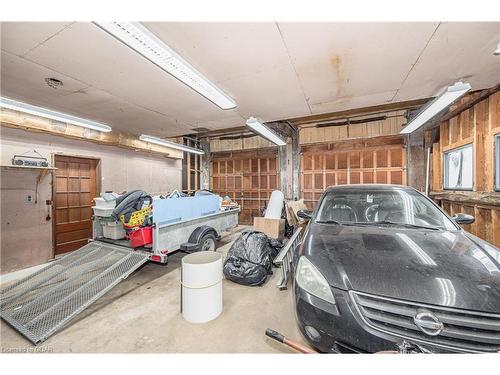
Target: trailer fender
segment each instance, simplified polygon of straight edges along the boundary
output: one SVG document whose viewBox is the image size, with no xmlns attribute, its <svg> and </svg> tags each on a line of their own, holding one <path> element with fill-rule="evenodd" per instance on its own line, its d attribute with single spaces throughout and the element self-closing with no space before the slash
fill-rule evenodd
<svg viewBox="0 0 500 375">
<path fill-rule="evenodd" d="M 212 235 L 216 240 L 220 240 L 220 235 L 218 235 L 215 229 L 209 226 L 201 226 L 196 228 L 191 234 L 189 238 L 188 242 L 184 243 L 180 245 L 180 250 L 185 251 L 201 251 L 202 239 L 207 235 Z"/>
</svg>

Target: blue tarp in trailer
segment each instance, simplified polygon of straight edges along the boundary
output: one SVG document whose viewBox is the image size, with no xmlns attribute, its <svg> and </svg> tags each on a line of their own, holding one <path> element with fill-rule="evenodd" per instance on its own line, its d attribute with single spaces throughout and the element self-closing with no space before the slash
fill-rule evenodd
<svg viewBox="0 0 500 375">
<path fill-rule="evenodd" d="M 201 196 L 183 197 L 164 199 L 155 199 L 153 202 L 153 221 L 157 224 L 167 224 L 190 219 L 200 217 L 218 212 L 220 209 L 220 196 L 216 195 L 199 195 Z"/>
</svg>

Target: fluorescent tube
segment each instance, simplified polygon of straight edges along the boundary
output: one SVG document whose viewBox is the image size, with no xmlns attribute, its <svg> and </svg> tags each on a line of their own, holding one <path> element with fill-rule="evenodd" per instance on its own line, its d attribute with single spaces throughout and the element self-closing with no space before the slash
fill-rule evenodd
<svg viewBox="0 0 500 375">
<path fill-rule="evenodd" d="M 78 126 L 102 132 L 109 132 L 113 129 L 107 125 L 86 119 L 44 108 L 9 99 L 1 96 L 0 101 L 0 107 L 22 112 L 67 123 Z"/>
<path fill-rule="evenodd" d="M 229 97 L 205 77 L 139 22 L 93 22 L 98 26 L 135 51 L 203 96 L 218 106 L 222 109 L 231 109 L 236 107 L 236 103 Z"/>
<path fill-rule="evenodd" d="M 407 134 L 412 132 L 422 126 L 447 107 L 470 90 L 471 86 L 469 83 L 457 82 L 453 85 L 448 87 L 445 92 L 440 95 L 423 108 L 416 117 L 411 120 L 400 132 L 400 134 Z"/>
<path fill-rule="evenodd" d="M 139 138 L 140 140 L 158 145 L 176 149 L 183 151 L 200 155 L 205 155 L 204 151 L 200 149 L 187 146 L 177 143 L 165 140 L 162 139 L 157 137 L 142 134 Z"/>
<path fill-rule="evenodd" d="M 246 122 L 246 124 L 250 127 L 256 132 L 265 138 L 279 146 L 283 146 L 287 144 L 286 143 L 285 141 L 266 126 L 255 118 L 254 117 L 250 117 Z"/>
</svg>

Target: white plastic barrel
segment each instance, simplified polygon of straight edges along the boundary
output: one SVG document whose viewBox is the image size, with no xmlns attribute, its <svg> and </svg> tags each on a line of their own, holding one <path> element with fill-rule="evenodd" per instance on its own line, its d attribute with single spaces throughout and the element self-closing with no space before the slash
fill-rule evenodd
<svg viewBox="0 0 500 375">
<path fill-rule="evenodd" d="M 222 264 L 222 254 L 210 251 L 201 251 L 190 254 L 182 258 L 182 283 L 181 309 L 183 317 L 188 321 L 194 323 L 203 323 L 214 319 L 222 313 L 223 303 L 223 296 L 222 281 L 223 277 Z"/>
</svg>

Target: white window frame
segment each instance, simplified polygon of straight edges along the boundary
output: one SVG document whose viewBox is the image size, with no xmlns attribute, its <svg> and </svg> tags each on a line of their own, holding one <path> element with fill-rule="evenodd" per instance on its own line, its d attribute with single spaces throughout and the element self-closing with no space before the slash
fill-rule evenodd
<svg viewBox="0 0 500 375">
<path fill-rule="evenodd" d="M 452 149 L 443 152 L 443 190 L 469 191 L 473 191 L 474 185 L 474 147 L 472 143 L 469 143 L 462 146 Z M 447 160 L 449 154 L 467 148 L 471 148 L 472 152 L 472 163 L 471 167 L 472 169 L 471 173 L 472 173 L 472 187 L 452 187 L 448 186 L 448 165 Z"/>
</svg>

